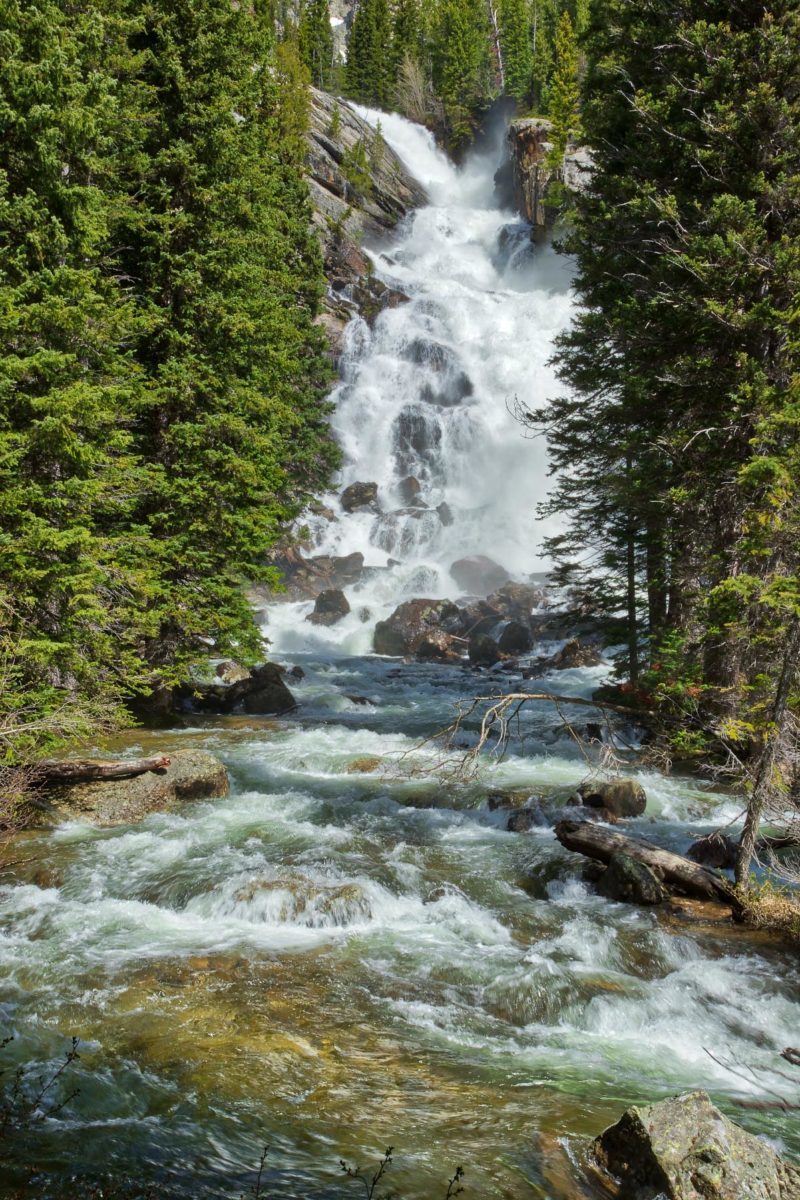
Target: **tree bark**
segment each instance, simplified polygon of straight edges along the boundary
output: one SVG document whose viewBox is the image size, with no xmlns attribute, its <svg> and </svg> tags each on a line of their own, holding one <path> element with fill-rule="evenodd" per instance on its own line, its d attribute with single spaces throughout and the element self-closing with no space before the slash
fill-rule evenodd
<svg viewBox="0 0 800 1200">
<path fill-rule="evenodd" d="M 751 794 L 748 802 L 747 813 L 740 841 L 735 871 L 735 879 L 738 887 L 746 884 L 756 845 L 762 814 L 771 794 L 776 790 L 775 774 L 780 768 L 777 760 L 778 750 L 787 713 L 791 688 L 798 671 L 798 656 L 800 652 L 800 618 L 795 617 L 788 630 L 781 672 L 771 717 L 771 728 L 767 731 L 763 748 L 757 766 Z"/>
<path fill-rule="evenodd" d="M 126 760 L 45 760 L 35 765 L 38 782 L 47 786 L 111 779 L 123 779 L 133 777 L 147 772 L 164 770 L 170 766 L 170 758 L 164 754 L 145 758 Z"/>
<path fill-rule="evenodd" d="M 689 860 L 646 841 L 631 838 L 616 831 L 591 822 L 564 820 L 556 825 L 555 832 L 559 841 L 565 848 L 607 864 L 615 853 L 623 853 L 646 865 L 668 888 L 695 898 L 732 903 L 731 887 L 727 882 L 713 872 Z"/>
</svg>

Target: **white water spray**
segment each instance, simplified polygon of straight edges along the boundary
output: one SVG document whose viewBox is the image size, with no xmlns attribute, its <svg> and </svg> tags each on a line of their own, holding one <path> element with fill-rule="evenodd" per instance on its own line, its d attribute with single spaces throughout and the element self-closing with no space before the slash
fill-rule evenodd
<svg viewBox="0 0 800 1200">
<path fill-rule="evenodd" d="M 547 492 L 546 450 L 541 439 L 528 439 L 514 413 L 516 403 L 539 409 L 560 387 L 549 364 L 555 336 L 567 326 L 572 309 L 568 264 L 548 247 L 533 248 L 529 228 L 512 213 L 497 208 L 493 176 L 500 162 L 500 147 L 474 155 L 458 169 L 436 145 L 431 133 L 399 116 L 358 109 L 361 116 L 381 128 L 384 137 L 428 191 L 431 202 L 402 223 L 396 242 L 371 253 L 378 278 L 408 296 L 408 302 L 382 312 L 371 328 L 358 318 L 347 329 L 340 385 L 334 390 L 334 432 L 345 456 L 340 489 L 356 481 L 377 481 L 381 512 L 340 513 L 337 496 L 328 499 L 339 519 L 314 523 L 315 553 L 342 555 L 361 552 L 372 571 L 360 584 L 356 596 L 359 612 L 329 631 L 305 628 L 299 641 L 297 614 L 274 612 L 269 632 L 277 651 L 333 644 L 350 653 L 370 650 L 373 624 L 403 600 L 415 596 L 456 597 L 460 592 L 448 569 L 463 556 L 487 555 L 520 580 L 544 566 L 541 543 L 547 530 L 535 511 Z M 407 480 L 420 494 L 410 499 Z"/>
</svg>

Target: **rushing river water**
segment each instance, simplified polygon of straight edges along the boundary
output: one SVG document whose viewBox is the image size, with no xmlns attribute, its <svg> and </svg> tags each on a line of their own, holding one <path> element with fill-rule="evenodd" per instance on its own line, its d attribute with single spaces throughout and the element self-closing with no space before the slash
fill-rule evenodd
<svg viewBox="0 0 800 1200">
<path fill-rule="evenodd" d="M 233 780 L 230 798 L 151 817 L 135 827 L 100 830 L 75 822 L 17 843 L 25 862 L 0 875 L 0 1030 L 15 1034 L 4 1061 L 55 1063 L 73 1033 L 84 1043 L 67 1079 L 81 1090 L 53 1120 L 1 1147 L 0 1192 L 58 1196 L 71 1175 L 111 1171 L 159 1181 L 171 1196 L 240 1195 L 266 1143 L 265 1195 L 320 1198 L 361 1194 L 338 1170 L 339 1158 L 372 1166 L 387 1145 L 396 1147 L 390 1185 L 408 1200 L 443 1196 L 456 1164 L 466 1167 L 466 1197 L 565 1200 L 585 1194 L 571 1159 L 628 1103 L 703 1085 L 738 1119 L 800 1150 L 798 1134 L 779 1113 L 735 1108 L 735 1099 L 792 1098 L 792 1085 L 778 1075 L 780 1049 L 797 1043 L 799 974 L 796 959 L 766 938 L 674 914 L 609 903 L 596 895 L 546 824 L 524 835 L 505 832 L 506 812 L 490 810 L 488 792 L 519 790 L 557 808 L 587 769 L 546 706 L 532 706 L 504 762 L 485 761 L 472 781 L 453 778 L 455 754 L 421 741 L 448 721 L 455 701 L 498 686 L 499 677 L 441 665 L 412 665 L 369 656 L 373 623 L 406 595 L 457 595 L 447 565 L 463 553 L 489 553 L 520 578 L 539 567 L 533 507 L 545 490 L 542 451 L 522 438 L 508 408 L 515 398 L 539 404 L 553 383 L 545 359 L 570 307 L 563 267 L 546 250 L 532 255 L 510 216 L 494 208 L 488 156 L 456 172 L 420 130 L 384 117 L 384 134 L 429 186 L 432 201 L 375 257 L 378 271 L 410 296 L 410 304 L 383 314 L 373 332 L 354 324 L 335 421 L 347 458 L 343 482 L 377 479 L 390 511 L 403 476 L 417 476 L 430 503 L 427 515 L 359 513 L 316 527 L 319 548 L 338 553 L 361 550 L 372 569 L 350 595 L 352 614 L 328 631 L 305 622 L 311 604 L 277 604 L 268 615 L 275 657 L 304 666 L 297 714 L 284 719 L 230 718 L 122 740 L 125 750 L 204 745 L 224 759 Z M 736 814 L 735 802 L 690 781 L 642 772 L 649 810 L 631 829 L 677 849 Z M 558 692 L 587 697 L 606 670 L 560 671 Z M 447 503 L 452 524 L 434 512 Z"/>
</svg>

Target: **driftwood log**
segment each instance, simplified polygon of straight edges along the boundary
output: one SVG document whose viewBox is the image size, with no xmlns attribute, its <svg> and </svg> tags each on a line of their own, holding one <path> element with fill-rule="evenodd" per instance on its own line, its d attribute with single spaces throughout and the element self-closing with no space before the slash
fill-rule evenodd
<svg viewBox="0 0 800 1200">
<path fill-rule="evenodd" d="M 567 819 L 558 823 L 555 828 L 556 837 L 565 848 L 606 864 L 615 853 L 623 853 L 646 865 L 669 889 L 695 898 L 721 901 L 734 904 L 730 885 L 714 872 L 684 857 L 663 849 L 647 841 L 635 839 L 598 824 Z"/>
<path fill-rule="evenodd" d="M 160 771 L 169 768 L 171 759 L 166 754 L 144 758 L 124 760 L 44 760 L 36 765 L 37 782 L 49 786 L 103 780 L 127 779 L 151 771 Z"/>
</svg>

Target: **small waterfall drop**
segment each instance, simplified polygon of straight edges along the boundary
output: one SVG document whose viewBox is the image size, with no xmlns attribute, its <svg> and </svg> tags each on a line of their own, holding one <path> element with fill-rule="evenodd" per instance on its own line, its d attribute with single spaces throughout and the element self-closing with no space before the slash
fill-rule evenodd
<svg viewBox="0 0 800 1200">
<path fill-rule="evenodd" d="M 437 146 L 430 132 L 400 116 L 357 109 L 375 127 L 429 192 L 430 204 L 410 215 L 400 226 L 394 243 L 370 252 L 378 278 L 409 299 L 380 313 L 372 328 L 358 317 L 347 329 L 340 384 L 335 388 L 333 428 L 345 456 L 339 491 L 356 481 L 377 481 L 379 510 L 341 513 L 337 494 L 328 500 L 338 519 L 311 521 L 315 554 L 346 555 L 361 551 L 368 571 L 356 590 L 360 621 L 354 616 L 331 630 L 305 631 L 312 644 L 336 643 L 347 653 L 369 651 L 373 624 L 400 602 L 413 596 L 456 597 L 460 592 L 448 569 L 460 557 L 486 554 L 519 580 L 542 568 L 541 545 L 546 529 L 536 516 L 536 504 L 547 494 L 547 456 L 542 440 L 527 438 L 513 411 L 516 402 L 540 408 L 558 387 L 549 363 L 555 336 L 567 326 L 571 311 L 569 264 L 548 247 L 533 247 L 528 226 L 496 204 L 494 181 L 502 147 L 476 152 L 457 168 Z M 277 612 L 270 615 L 270 636 L 277 649 L 301 649 L 296 622 Z"/>
</svg>

